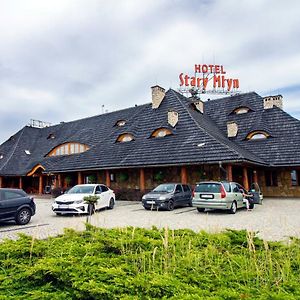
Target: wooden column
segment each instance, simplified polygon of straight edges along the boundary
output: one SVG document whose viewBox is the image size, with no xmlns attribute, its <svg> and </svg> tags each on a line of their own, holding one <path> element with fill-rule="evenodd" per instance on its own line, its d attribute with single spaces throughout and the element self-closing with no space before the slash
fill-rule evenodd
<svg viewBox="0 0 300 300">
<path fill-rule="evenodd" d="M 39 194 L 43 194 L 43 176 L 41 175 L 39 175 Z"/>
<path fill-rule="evenodd" d="M 58 180 L 57 178 L 58 186 L 58 187 L 62 187 L 62 181 L 61 174 L 58 174 L 57 176 Z"/>
<path fill-rule="evenodd" d="M 99 170 L 96 174 L 96 179 L 97 177 L 96 181 L 97 179 L 97 183 L 101 183 L 102 182 L 101 173 Z"/>
<path fill-rule="evenodd" d="M 140 171 L 140 190 L 141 192 L 145 192 L 145 172 L 143 168 L 141 168 Z"/>
<path fill-rule="evenodd" d="M 182 166 L 181 169 L 181 183 L 186 184 L 187 184 L 187 170 L 185 166 Z"/>
<path fill-rule="evenodd" d="M 254 183 L 258 183 L 258 175 L 256 170 L 253 170 L 253 179 Z"/>
<path fill-rule="evenodd" d="M 0 177 L 0 188 L 4 187 L 3 186 L 3 177 Z"/>
<path fill-rule="evenodd" d="M 78 172 L 78 184 L 83 184 L 82 173 L 83 172 Z"/>
<path fill-rule="evenodd" d="M 22 189 L 23 188 L 23 184 L 22 177 L 19 177 L 19 189 Z"/>
<path fill-rule="evenodd" d="M 227 177 L 227 181 L 233 181 L 232 172 L 232 165 L 227 165 L 226 167 Z"/>
<path fill-rule="evenodd" d="M 245 167 L 243 167 L 243 184 L 244 188 L 248 191 L 249 189 L 248 176 L 247 172 L 247 168 Z"/>
<path fill-rule="evenodd" d="M 107 170 L 105 171 L 106 179 L 106 184 L 109 188 L 110 187 L 110 183 L 111 185 L 110 180 L 110 174 L 109 170 Z"/>
</svg>

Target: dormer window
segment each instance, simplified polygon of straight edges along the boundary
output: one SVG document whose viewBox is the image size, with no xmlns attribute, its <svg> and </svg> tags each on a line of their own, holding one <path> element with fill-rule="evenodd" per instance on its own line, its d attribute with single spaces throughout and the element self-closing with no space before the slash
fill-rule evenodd
<svg viewBox="0 0 300 300">
<path fill-rule="evenodd" d="M 0 159 L 3 159 L 4 157 L 4 155 L 2 154 L 0 154 Z"/>
<path fill-rule="evenodd" d="M 30 150 L 24 150 L 27 155 L 31 155 L 31 154 Z"/>
<path fill-rule="evenodd" d="M 116 122 L 115 126 L 121 127 L 125 126 L 126 122 L 125 120 L 120 120 Z"/>
<path fill-rule="evenodd" d="M 121 134 L 117 139 L 118 140 L 116 141 L 121 143 L 133 141 L 134 139 L 133 135 L 129 133 L 123 133 L 125 134 Z"/>
<path fill-rule="evenodd" d="M 47 138 L 48 139 L 55 139 L 55 135 L 51 133 L 50 133 Z"/>
<path fill-rule="evenodd" d="M 260 140 L 269 138 L 270 136 L 267 132 L 263 131 L 255 131 L 250 133 L 249 133 L 246 138 L 248 140 Z"/>
<path fill-rule="evenodd" d="M 160 138 L 170 135 L 172 135 L 172 131 L 166 128 L 158 128 L 160 129 L 156 129 L 151 135 L 151 137 Z"/>
<path fill-rule="evenodd" d="M 89 148 L 87 145 L 79 143 L 71 142 L 69 143 L 65 143 L 60 145 L 56 147 L 47 154 L 47 156 L 53 156 L 68 155 L 82 153 L 90 149 Z"/>
<path fill-rule="evenodd" d="M 231 113 L 236 114 L 244 114 L 249 112 L 251 110 L 247 107 L 241 107 L 237 108 Z"/>
</svg>

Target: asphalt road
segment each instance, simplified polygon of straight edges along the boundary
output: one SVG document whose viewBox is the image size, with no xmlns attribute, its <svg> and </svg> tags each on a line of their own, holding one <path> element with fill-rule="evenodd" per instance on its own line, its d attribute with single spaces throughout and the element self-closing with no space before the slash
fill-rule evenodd
<svg viewBox="0 0 300 300">
<path fill-rule="evenodd" d="M 147 211 L 142 207 L 141 203 L 125 201 L 117 201 L 115 208 L 112 210 L 102 210 L 94 214 L 91 219 L 93 225 L 107 228 L 131 226 L 150 228 L 153 226 L 159 227 L 163 227 L 167 226 L 172 229 L 187 228 L 197 231 L 204 230 L 212 232 L 224 230 L 227 228 L 234 229 L 245 229 L 257 232 L 260 237 L 267 240 L 287 240 L 291 235 L 300 238 L 300 199 L 265 199 L 262 206 L 255 206 L 255 210 L 249 211 L 243 209 L 239 210 L 234 216 L 223 211 L 210 211 L 203 213 L 199 213 L 194 207 L 188 207 L 178 208 L 173 211 Z M 36 238 L 44 238 L 63 233 L 64 228 L 73 228 L 77 230 L 83 230 L 85 226 L 86 216 L 56 216 L 51 209 L 52 199 L 40 199 L 36 198 L 37 212 L 29 224 L 22 226 L 16 225 L 12 222 L 0 223 L 0 239 L 9 238 L 16 239 L 19 233 L 23 233 L 34 236 Z"/>
</svg>

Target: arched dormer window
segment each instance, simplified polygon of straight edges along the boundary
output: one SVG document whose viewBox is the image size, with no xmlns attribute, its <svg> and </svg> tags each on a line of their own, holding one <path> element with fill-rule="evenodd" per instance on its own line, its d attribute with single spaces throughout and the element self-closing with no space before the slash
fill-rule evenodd
<svg viewBox="0 0 300 300">
<path fill-rule="evenodd" d="M 126 120 L 118 120 L 115 125 L 115 126 L 120 127 L 121 127 L 125 126 L 126 122 Z"/>
<path fill-rule="evenodd" d="M 244 114 L 249 112 L 250 110 L 248 107 L 244 106 L 243 107 L 239 107 L 233 110 L 232 114 Z"/>
<path fill-rule="evenodd" d="M 267 132 L 263 131 L 254 131 L 250 133 L 249 133 L 246 138 L 248 140 L 260 140 L 269 138 L 270 136 Z"/>
<path fill-rule="evenodd" d="M 172 131 L 166 128 L 159 128 L 155 130 L 151 135 L 151 137 L 159 138 L 164 137 L 170 135 L 172 135 Z"/>
<path fill-rule="evenodd" d="M 123 133 L 125 134 L 121 134 L 117 139 L 117 142 L 123 143 L 125 142 L 129 142 L 134 140 L 134 136 L 132 134 L 128 133 Z"/>
<path fill-rule="evenodd" d="M 65 143 L 60 145 L 56 147 L 47 154 L 47 156 L 53 156 L 68 155 L 81 153 L 86 151 L 90 149 L 89 148 L 87 145 L 79 143 L 71 142 L 69 143 Z"/>
</svg>

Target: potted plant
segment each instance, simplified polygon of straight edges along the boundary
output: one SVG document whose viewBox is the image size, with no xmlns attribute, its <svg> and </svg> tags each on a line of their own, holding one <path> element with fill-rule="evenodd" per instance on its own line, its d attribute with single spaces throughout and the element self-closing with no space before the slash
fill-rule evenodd
<svg viewBox="0 0 300 300">
<path fill-rule="evenodd" d="M 84 203 L 85 201 L 88 205 L 88 208 L 87 223 L 89 223 L 90 218 L 93 213 L 94 213 L 95 209 L 95 202 L 96 204 L 99 198 L 99 197 L 94 195 L 90 195 L 88 196 L 83 197 Z"/>
</svg>

